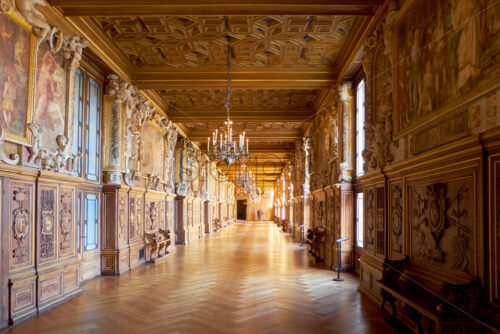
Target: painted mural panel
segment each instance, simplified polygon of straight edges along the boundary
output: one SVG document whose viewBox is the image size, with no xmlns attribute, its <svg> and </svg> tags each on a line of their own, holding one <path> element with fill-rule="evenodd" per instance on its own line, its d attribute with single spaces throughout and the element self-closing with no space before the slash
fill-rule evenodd
<svg viewBox="0 0 500 334">
<path fill-rule="evenodd" d="M 6 15 L 0 15 L 0 108 L 1 106 L 0 121 L 1 125 L 12 135 L 22 138 L 25 134 L 25 128 L 27 113 L 27 108 L 29 68 L 30 33 L 9 17 Z"/>
<path fill-rule="evenodd" d="M 154 174 L 163 177 L 164 160 L 164 135 L 153 126 L 148 123 L 144 126 L 143 133 L 143 148 L 141 151 L 141 157 L 142 171 L 149 174 Z"/>
<path fill-rule="evenodd" d="M 398 127 L 403 130 L 412 126 L 438 109 L 445 107 L 453 100 L 493 78 L 498 78 L 499 70 L 495 63 L 496 51 L 500 46 L 498 31 L 500 27 L 500 6 L 491 0 L 473 0 L 469 1 L 453 0 L 426 0 L 414 2 L 398 21 L 396 30 L 398 51 L 397 74 L 397 89 L 399 116 Z M 420 8 L 414 10 L 416 3 Z"/>
<path fill-rule="evenodd" d="M 66 74 L 64 62 L 61 56 L 56 56 L 51 52 L 48 42 L 40 45 L 38 52 L 36 75 L 35 106 L 34 115 L 34 122 L 42 127 L 44 131 L 42 138 L 42 146 L 53 150 L 57 148 L 56 137 L 64 133 L 65 126 L 66 86 Z"/>
</svg>

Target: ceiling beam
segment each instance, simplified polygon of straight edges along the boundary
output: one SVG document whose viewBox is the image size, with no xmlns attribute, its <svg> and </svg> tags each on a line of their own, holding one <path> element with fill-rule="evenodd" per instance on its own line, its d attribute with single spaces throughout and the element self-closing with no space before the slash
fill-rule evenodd
<svg viewBox="0 0 500 334">
<path fill-rule="evenodd" d="M 231 120 L 241 122 L 252 122 L 256 121 L 263 122 L 311 122 L 316 111 L 305 113 L 295 113 L 287 111 L 268 111 L 265 113 L 245 112 L 231 111 Z M 169 118 L 175 123 L 194 122 L 219 122 L 224 121 L 228 118 L 226 112 L 222 111 L 217 114 L 213 114 L 205 115 L 204 113 L 191 111 L 176 112 L 168 111 L 167 114 Z"/>
<path fill-rule="evenodd" d="M 337 74 L 329 70 L 306 70 L 294 69 L 293 71 L 287 70 L 275 70 L 268 68 L 266 72 L 261 71 L 239 70 L 234 69 L 231 73 L 231 88 L 236 89 L 315 89 L 332 87 L 336 82 Z M 165 89 L 225 89 L 227 86 L 227 72 L 222 70 L 220 71 L 169 71 L 156 68 L 151 70 L 138 70 L 132 73 L 132 80 L 135 84 L 144 89 L 154 89 L 158 90 Z"/>
<path fill-rule="evenodd" d="M 289 131 L 269 130 L 261 131 L 247 130 L 245 133 L 245 137 L 249 139 L 252 143 L 255 139 L 259 140 L 266 139 L 274 139 L 278 140 L 287 139 L 293 140 L 302 138 L 302 131 Z M 208 137 L 212 138 L 212 131 L 192 131 L 187 134 L 191 140 L 200 140 L 206 142 Z"/>
<path fill-rule="evenodd" d="M 373 15 L 375 6 L 382 4 L 384 0 L 263 0 L 247 0 L 235 2 L 234 0 L 129 0 L 125 1 L 119 0 L 48 0 L 52 6 L 60 6 L 63 10 L 65 16 L 102 16 L 141 15 L 369 15 Z"/>
</svg>

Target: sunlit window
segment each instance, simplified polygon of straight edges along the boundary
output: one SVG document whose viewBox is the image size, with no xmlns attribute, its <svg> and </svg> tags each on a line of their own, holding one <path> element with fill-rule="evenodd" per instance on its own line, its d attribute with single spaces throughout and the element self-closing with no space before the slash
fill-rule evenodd
<svg viewBox="0 0 500 334">
<path fill-rule="evenodd" d="M 357 240 L 356 242 L 358 247 L 363 247 L 363 231 L 364 227 L 363 220 L 363 192 L 359 192 L 361 193 L 357 193 L 356 200 L 356 236 Z"/>
<path fill-rule="evenodd" d="M 362 153 L 365 148 L 365 128 L 364 130 L 365 122 L 365 83 L 364 79 L 358 83 L 356 90 L 356 175 L 359 176 L 364 174 L 364 161 Z"/>
</svg>

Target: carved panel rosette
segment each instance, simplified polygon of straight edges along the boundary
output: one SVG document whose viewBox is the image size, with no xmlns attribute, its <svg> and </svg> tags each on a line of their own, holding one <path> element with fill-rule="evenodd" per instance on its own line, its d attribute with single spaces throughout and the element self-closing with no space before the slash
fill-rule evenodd
<svg viewBox="0 0 500 334">
<path fill-rule="evenodd" d="M 13 182 L 11 186 L 10 207 L 11 233 L 10 246 L 11 244 L 10 259 L 10 268 L 13 269 L 28 266 L 33 263 L 33 220 L 32 216 L 33 198 L 33 185 L 28 183 Z"/>
<path fill-rule="evenodd" d="M 57 187 L 40 186 L 39 197 L 39 222 L 38 226 L 39 234 L 39 246 L 38 263 L 44 263 L 56 259 L 56 240 L 57 220 L 56 207 L 57 199 L 56 201 Z"/>
<path fill-rule="evenodd" d="M 440 181 L 434 183 L 432 179 L 422 182 L 409 182 L 407 187 L 408 195 L 408 210 L 410 222 L 410 255 L 412 260 L 428 268 L 435 268 L 440 271 L 446 271 L 461 276 L 469 277 L 477 274 L 478 239 L 477 196 L 475 186 L 475 176 L 471 174 L 448 178 L 435 178 Z"/>
<path fill-rule="evenodd" d="M 61 257 L 71 255 L 74 253 L 74 241 L 75 237 L 74 232 L 74 212 L 73 208 L 74 204 L 74 190 L 71 188 L 60 188 L 59 217 L 59 253 Z"/>
</svg>

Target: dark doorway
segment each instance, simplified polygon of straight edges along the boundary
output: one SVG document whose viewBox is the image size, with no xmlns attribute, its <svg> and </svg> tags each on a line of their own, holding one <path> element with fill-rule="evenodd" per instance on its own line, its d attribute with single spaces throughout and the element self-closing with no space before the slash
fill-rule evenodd
<svg viewBox="0 0 500 334">
<path fill-rule="evenodd" d="M 237 200 L 237 219 L 240 220 L 246 220 L 247 218 L 247 200 Z"/>
</svg>

